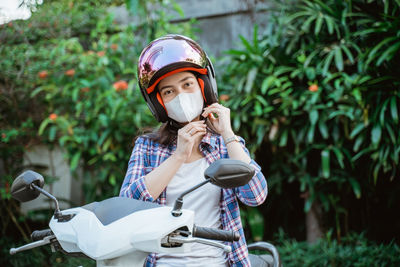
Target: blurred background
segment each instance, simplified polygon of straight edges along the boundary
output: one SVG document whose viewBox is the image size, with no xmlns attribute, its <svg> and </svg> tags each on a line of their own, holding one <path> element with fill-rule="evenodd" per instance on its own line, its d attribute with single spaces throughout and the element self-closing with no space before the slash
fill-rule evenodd
<svg viewBox="0 0 400 267">
<path fill-rule="evenodd" d="M 45 175 L 46 188 L 60 200 L 61 208 L 81 205 L 118 195 L 130 155 L 134 137 L 146 128 L 157 126 L 137 88 L 136 65 L 139 52 L 149 41 L 168 33 L 184 34 L 196 40 L 210 55 L 217 71 L 220 102 L 231 109 L 234 131 L 245 139 L 254 158 L 261 166 L 269 186 L 269 194 L 265 203 L 255 208 L 241 206 L 241 214 L 248 242 L 266 240 L 277 246 L 285 266 L 400 266 L 400 258 L 400 189 L 399 164 L 400 142 L 400 2 L 396 0 L 298 1 L 258 0 L 110 0 L 98 1 L 92 0 L 16 1 L 0 0 L 0 228 L 1 266 L 95 266 L 93 261 L 76 258 L 68 258 L 59 253 L 52 254 L 49 248 L 39 248 L 10 257 L 8 249 L 28 242 L 31 231 L 45 228 L 54 209 L 45 197 L 21 205 L 10 197 L 12 180 L 28 168 Z"/>
</svg>

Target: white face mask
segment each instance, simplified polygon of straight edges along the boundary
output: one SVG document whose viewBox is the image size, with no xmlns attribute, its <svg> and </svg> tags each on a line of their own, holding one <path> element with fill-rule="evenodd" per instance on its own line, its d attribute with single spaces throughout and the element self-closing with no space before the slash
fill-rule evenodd
<svg viewBox="0 0 400 267">
<path fill-rule="evenodd" d="M 169 117 L 180 123 L 189 122 L 201 114 L 203 107 L 203 103 L 204 103 L 202 95 L 200 90 L 195 91 L 197 92 L 191 93 L 181 93 L 169 102 L 164 104 L 167 111 Z"/>
</svg>

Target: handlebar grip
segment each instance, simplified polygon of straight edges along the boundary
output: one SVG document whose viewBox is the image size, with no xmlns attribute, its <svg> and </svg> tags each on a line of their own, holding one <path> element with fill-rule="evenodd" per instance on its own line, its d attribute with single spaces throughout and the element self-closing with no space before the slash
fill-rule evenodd
<svg viewBox="0 0 400 267">
<path fill-rule="evenodd" d="M 194 226 L 192 236 L 194 237 L 198 237 L 202 238 L 209 239 L 224 241 L 230 242 L 237 241 L 240 239 L 240 234 L 237 232 L 206 227 Z"/>
<path fill-rule="evenodd" d="M 46 229 L 44 230 L 35 230 L 31 235 L 31 239 L 34 241 L 42 240 L 44 237 L 48 236 L 53 235 L 53 233 L 50 229 Z"/>
</svg>

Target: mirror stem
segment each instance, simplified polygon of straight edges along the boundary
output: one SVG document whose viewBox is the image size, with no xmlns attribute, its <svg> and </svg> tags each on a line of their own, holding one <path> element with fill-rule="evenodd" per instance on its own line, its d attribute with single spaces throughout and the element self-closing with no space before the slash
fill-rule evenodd
<svg viewBox="0 0 400 267">
<path fill-rule="evenodd" d="M 58 219 L 62 214 L 61 213 L 59 206 L 59 204 L 56 198 L 52 195 L 38 186 L 33 183 L 32 182 L 31 187 L 32 187 L 36 190 L 43 194 L 54 201 L 56 207 L 55 209 L 54 218 Z"/>
<path fill-rule="evenodd" d="M 175 217 L 177 217 L 181 216 L 182 212 L 181 210 L 183 205 L 183 197 L 187 194 L 193 191 L 211 181 L 209 180 L 211 179 L 206 179 L 206 180 L 191 188 L 181 194 L 176 200 L 172 212 L 171 210 L 171 214 Z"/>
</svg>

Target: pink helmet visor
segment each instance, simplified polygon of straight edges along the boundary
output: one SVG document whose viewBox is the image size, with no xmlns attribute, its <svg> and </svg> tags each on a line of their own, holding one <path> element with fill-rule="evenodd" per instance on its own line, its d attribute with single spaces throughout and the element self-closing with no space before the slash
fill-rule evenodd
<svg viewBox="0 0 400 267">
<path fill-rule="evenodd" d="M 154 89 L 156 85 L 163 77 L 167 73 L 179 69 L 185 69 L 194 71 L 203 72 L 207 65 L 207 58 L 205 53 L 197 43 L 186 37 L 178 35 L 169 35 L 155 40 L 145 47 L 139 58 L 138 67 L 138 75 L 140 86 L 148 92 L 146 93 L 151 93 Z M 169 71 L 160 71 L 166 69 Z"/>
</svg>

